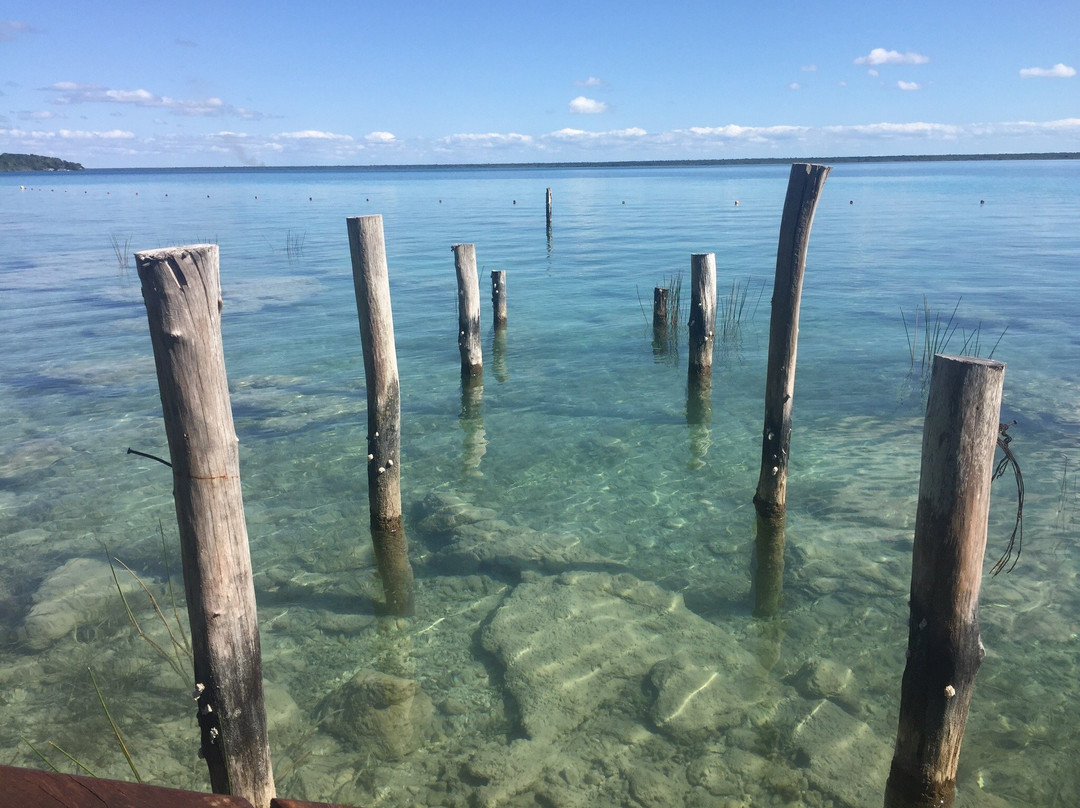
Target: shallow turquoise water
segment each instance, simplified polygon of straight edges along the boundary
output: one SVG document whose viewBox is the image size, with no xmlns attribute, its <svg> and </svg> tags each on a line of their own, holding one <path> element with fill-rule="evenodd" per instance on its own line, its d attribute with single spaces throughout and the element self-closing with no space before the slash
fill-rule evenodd
<svg viewBox="0 0 1080 808">
<path fill-rule="evenodd" d="M 85 666 L 146 652 L 139 643 L 116 650 L 125 617 L 112 606 L 55 646 L 31 650 L 20 630 L 39 583 L 70 558 L 102 558 L 101 543 L 151 579 L 163 577 L 158 526 L 175 536 L 168 471 L 124 454 L 127 448 L 167 454 L 146 321 L 132 259 L 118 261 L 110 239 L 131 251 L 211 240 L 221 246 L 225 350 L 238 435 L 250 540 L 256 570 L 332 576 L 345 569 L 370 589 L 363 453 L 365 430 L 363 374 L 344 218 L 374 212 L 384 216 L 403 401 L 403 496 L 412 519 L 430 491 L 453 492 L 519 526 L 578 535 L 589 550 L 682 595 L 708 620 L 750 631 L 749 574 L 770 291 L 787 167 L 429 171 L 96 172 L 8 177 L 0 192 L 4 248 L 0 263 L 0 606 L 7 669 L 0 746 L 15 763 L 39 765 L 19 736 L 78 747 L 96 716 L 85 694 Z M 977 329 L 983 355 L 1001 338 L 994 357 L 1007 363 L 1002 419 L 1019 421 L 1011 431 L 1026 483 L 1024 550 L 1016 570 L 983 583 L 983 634 L 989 653 L 977 685 L 960 772 L 1015 805 L 1062 805 L 1075 788 L 1078 617 L 1076 532 L 1080 497 L 1073 473 L 1080 453 L 1080 229 L 1077 162 L 839 165 L 832 171 L 814 222 L 803 298 L 791 465 L 785 611 L 788 666 L 811 652 L 843 661 L 863 684 L 866 722 L 891 744 L 902 671 L 910 549 L 918 481 L 922 396 L 901 317 L 924 302 L 960 324 L 950 351 Z M 645 315 L 653 286 L 688 268 L 694 252 L 716 252 L 720 300 L 736 279 L 762 297 L 736 343 L 716 346 L 711 426 L 686 425 L 685 332 L 675 354 L 656 355 Z M 343 658 L 332 633 L 290 663 L 305 630 L 267 622 L 305 606 L 297 593 L 313 592 L 347 612 L 350 593 L 335 583 L 273 587 L 258 581 L 267 678 L 287 686 L 305 711 L 299 680 L 314 694 L 377 646 L 377 632 L 362 633 Z M 481 276 L 486 371 L 482 405 L 464 418 L 458 366 L 452 243 L 475 242 Z M 156 715 L 188 715 L 147 677 L 146 666 L 116 679 L 117 698 L 140 703 L 149 746 Z M 507 269 L 510 320 L 504 355 L 494 356 L 486 289 L 491 269 Z M 986 567 L 996 559 L 1012 526 L 1015 493 L 1007 479 L 995 484 Z M 420 579 L 438 582 L 448 575 L 426 564 L 423 531 L 410 528 Z M 198 762 L 187 762 L 160 781 L 199 787 Z M 556 221 L 550 240 L 544 230 L 544 187 L 553 188 Z M 100 750 L 100 767 L 124 777 L 123 762 Z M 439 691 L 443 674 L 431 669 L 418 675 Z M 336 798 L 368 799 L 363 789 Z"/>
</svg>

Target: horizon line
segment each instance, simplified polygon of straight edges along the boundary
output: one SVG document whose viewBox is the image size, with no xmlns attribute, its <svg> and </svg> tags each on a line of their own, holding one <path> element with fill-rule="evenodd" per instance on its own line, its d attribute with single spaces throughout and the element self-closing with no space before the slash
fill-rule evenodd
<svg viewBox="0 0 1080 808">
<path fill-rule="evenodd" d="M 148 171 L 221 170 L 249 171 L 268 170 L 450 170 L 473 169 L 666 167 L 693 167 L 790 164 L 799 163 L 834 163 L 838 164 L 904 162 L 955 162 L 1045 160 L 1080 160 L 1080 152 L 1023 152 L 1019 153 L 994 153 L 914 154 L 814 157 L 808 158 L 780 157 L 621 160 L 617 161 L 578 161 L 475 163 L 354 164 L 273 165 L 169 166 L 83 168 L 82 171 Z"/>
</svg>

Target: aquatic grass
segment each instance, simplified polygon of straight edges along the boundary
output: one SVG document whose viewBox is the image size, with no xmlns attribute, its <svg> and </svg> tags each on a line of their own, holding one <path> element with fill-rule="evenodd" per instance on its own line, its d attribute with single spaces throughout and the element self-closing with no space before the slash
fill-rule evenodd
<svg viewBox="0 0 1080 808">
<path fill-rule="evenodd" d="M 718 313 L 720 338 L 721 344 L 728 346 L 736 345 L 740 342 L 743 323 L 753 321 L 765 288 L 764 281 L 760 286 L 752 309 L 747 313 L 747 305 L 751 282 L 748 277 L 745 282 L 740 284 L 737 279 L 733 279 L 730 292 L 727 296 L 721 299 Z"/>
<path fill-rule="evenodd" d="M 910 329 L 903 306 L 900 310 L 909 352 L 911 376 L 916 374 L 916 357 L 919 357 L 918 371 L 924 390 L 928 384 L 935 354 L 945 353 L 959 330 L 962 345 L 957 353 L 968 356 L 978 356 L 982 346 L 981 340 L 982 322 L 969 332 L 961 327 L 956 317 L 963 297 L 958 298 L 950 314 L 945 318 L 940 311 L 932 310 L 925 294 L 922 303 L 916 305 Z M 1007 324 L 985 358 L 992 358 L 1008 328 Z M 920 313 L 922 320 L 922 340 L 920 353 Z"/>
<path fill-rule="evenodd" d="M 295 234 L 290 229 L 286 235 L 286 241 L 285 252 L 289 261 L 297 260 L 303 256 L 303 249 L 306 233 Z"/>
<path fill-rule="evenodd" d="M 121 238 L 118 234 L 114 233 L 110 235 L 110 241 L 117 261 L 118 267 L 121 271 L 127 270 L 130 263 L 130 249 L 131 235 L 127 236 L 121 242 Z"/>
<path fill-rule="evenodd" d="M 184 633 L 172 589 L 171 578 L 167 568 L 168 587 L 178 630 L 183 641 L 177 639 L 176 635 L 153 595 L 140 576 L 121 560 L 110 555 L 105 544 L 106 556 L 114 582 L 123 604 L 129 621 L 139 635 L 181 678 L 186 684 L 190 676 L 185 670 L 184 662 L 191 663 L 192 653 L 187 637 Z M 122 566 L 133 577 L 149 598 L 158 619 L 165 628 L 171 641 L 172 653 L 167 652 L 160 644 L 144 631 L 136 618 L 117 575 L 113 561 Z"/>
<path fill-rule="evenodd" d="M 121 734 L 118 726 L 112 716 L 106 704 L 104 697 L 91 667 L 87 666 L 87 670 L 96 693 L 114 734 L 120 746 L 122 752 L 132 772 L 138 783 L 142 784 L 143 780 L 134 763 L 133 759 Z"/>
</svg>

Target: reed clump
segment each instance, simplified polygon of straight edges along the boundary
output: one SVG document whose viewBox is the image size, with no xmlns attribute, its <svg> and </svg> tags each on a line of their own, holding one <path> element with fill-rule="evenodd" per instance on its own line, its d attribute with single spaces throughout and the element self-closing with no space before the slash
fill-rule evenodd
<svg viewBox="0 0 1080 808">
<path fill-rule="evenodd" d="M 110 240 L 117 262 L 120 271 L 124 271 L 129 268 L 131 255 L 130 250 L 131 235 L 122 238 L 119 234 L 114 233 L 110 235 Z"/>
<path fill-rule="evenodd" d="M 922 303 L 916 305 L 911 326 L 909 327 L 907 316 L 902 306 L 900 310 L 909 351 L 911 375 L 918 374 L 925 388 L 928 383 L 934 356 L 940 353 L 946 353 L 959 332 L 960 348 L 954 352 L 961 355 L 978 357 L 983 347 L 981 328 L 981 322 L 971 330 L 963 328 L 957 318 L 962 297 L 958 298 L 951 312 L 945 317 L 940 309 L 932 309 L 925 294 Z M 1006 325 L 984 358 L 991 359 L 1008 329 Z M 919 366 L 916 371 L 916 358 Z"/>
<path fill-rule="evenodd" d="M 718 330 L 721 344 L 728 347 L 737 346 L 741 341 L 743 324 L 753 321 L 765 288 L 765 282 L 761 284 L 749 310 L 748 306 L 751 290 L 751 278 L 741 282 L 737 279 L 733 279 L 729 294 L 721 299 L 718 309 Z"/>
</svg>

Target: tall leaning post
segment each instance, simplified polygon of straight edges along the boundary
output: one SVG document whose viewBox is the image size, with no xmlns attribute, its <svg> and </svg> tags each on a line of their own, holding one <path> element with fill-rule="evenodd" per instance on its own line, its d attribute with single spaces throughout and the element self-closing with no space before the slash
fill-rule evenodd
<svg viewBox="0 0 1080 808">
<path fill-rule="evenodd" d="M 831 167 L 797 162 L 791 169 L 780 229 L 771 313 L 761 465 L 754 503 L 759 517 L 780 521 L 786 514 L 786 489 L 791 431 L 800 303 L 809 237 L 818 200 Z"/>
<path fill-rule="evenodd" d="M 907 660 L 902 682 L 897 738 L 884 800 L 885 808 L 950 808 L 954 804 L 957 766 L 975 678 L 984 655 L 978 623 L 978 606 L 1005 366 L 998 361 L 939 355 L 934 358 L 923 435 L 921 469 L 913 551 Z"/>
<path fill-rule="evenodd" d="M 370 216 L 346 218 L 364 362 L 367 397 L 368 432 L 367 470 L 371 534 L 376 564 L 382 582 L 386 609 L 389 614 L 405 617 L 414 613 L 413 576 L 402 515 L 400 484 L 400 392 L 382 217 Z"/>
<path fill-rule="evenodd" d="M 451 247 L 454 253 L 458 292 L 458 341 L 461 358 L 461 371 L 463 379 L 479 379 L 482 375 L 482 350 L 480 332 L 480 305 L 479 286 L 475 248 L 475 244 L 456 244 Z"/>
<path fill-rule="evenodd" d="M 219 254 L 217 245 L 206 244 L 135 253 L 149 323 L 173 473 L 175 505 L 180 535 L 184 580 L 192 637 L 198 721 L 201 732 L 201 754 L 206 760 L 214 793 L 242 796 L 258 808 L 267 808 L 275 795 L 264 702 L 259 631 L 239 469 L 238 446 L 230 404 L 221 333 Z"/>
</svg>

